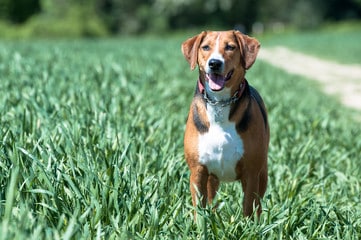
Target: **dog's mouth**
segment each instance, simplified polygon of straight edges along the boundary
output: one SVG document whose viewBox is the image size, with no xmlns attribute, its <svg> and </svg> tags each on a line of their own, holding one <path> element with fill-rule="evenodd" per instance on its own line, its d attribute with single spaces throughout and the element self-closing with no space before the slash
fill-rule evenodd
<svg viewBox="0 0 361 240">
<path fill-rule="evenodd" d="M 231 71 L 226 74 L 225 76 L 217 73 L 212 73 L 206 74 L 206 77 L 208 81 L 209 86 L 212 91 L 219 91 L 223 89 L 225 85 L 226 81 L 227 81 L 232 77 L 233 71 L 232 69 Z"/>
</svg>

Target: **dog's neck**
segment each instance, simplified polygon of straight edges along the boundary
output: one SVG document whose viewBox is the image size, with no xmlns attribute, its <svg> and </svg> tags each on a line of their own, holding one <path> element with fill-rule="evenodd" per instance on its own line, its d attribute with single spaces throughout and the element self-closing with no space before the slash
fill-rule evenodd
<svg viewBox="0 0 361 240">
<path fill-rule="evenodd" d="M 230 89 L 229 88 L 225 88 L 219 92 L 215 92 L 209 89 L 209 87 L 203 85 L 203 84 L 200 78 L 198 80 L 198 89 L 207 103 L 214 106 L 218 106 L 223 107 L 231 105 L 231 104 L 236 102 L 242 95 L 242 93 L 243 93 L 247 83 L 245 82 L 248 80 L 244 80 L 240 85 L 238 89 L 231 95 Z"/>
</svg>

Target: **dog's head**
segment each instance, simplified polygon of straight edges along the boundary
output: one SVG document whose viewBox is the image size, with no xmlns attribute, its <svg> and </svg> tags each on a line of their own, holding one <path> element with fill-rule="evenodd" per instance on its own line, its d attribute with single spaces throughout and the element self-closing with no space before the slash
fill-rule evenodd
<svg viewBox="0 0 361 240">
<path fill-rule="evenodd" d="M 231 86 L 241 82 L 244 78 L 245 70 L 250 68 L 254 63 L 260 47 L 259 42 L 255 39 L 241 33 L 238 31 L 211 32 L 205 31 L 185 41 L 182 45 L 182 52 L 186 59 L 189 63 L 192 70 L 198 65 L 202 81 L 207 82 L 207 84 L 212 91 L 220 91 L 227 85 Z"/>
</svg>

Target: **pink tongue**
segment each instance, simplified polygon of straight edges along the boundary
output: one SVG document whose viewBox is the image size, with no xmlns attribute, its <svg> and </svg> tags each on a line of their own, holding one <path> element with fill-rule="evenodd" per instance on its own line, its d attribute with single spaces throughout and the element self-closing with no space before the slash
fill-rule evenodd
<svg viewBox="0 0 361 240">
<path fill-rule="evenodd" d="M 225 85 L 225 81 L 222 75 L 214 74 L 211 74 L 207 75 L 209 82 L 209 87 L 213 90 L 215 91 L 223 89 L 224 85 Z"/>
</svg>

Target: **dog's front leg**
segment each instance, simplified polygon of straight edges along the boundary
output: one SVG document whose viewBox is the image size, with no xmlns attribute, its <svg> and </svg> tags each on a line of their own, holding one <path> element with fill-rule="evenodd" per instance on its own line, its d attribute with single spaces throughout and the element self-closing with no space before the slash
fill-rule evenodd
<svg viewBox="0 0 361 240">
<path fill-rule="evenodd" d="M 257 210 L 258 217 L 261 213 L 262 209 L 261 209 L 259 189 L 259 178 L 258 174 L 248 174 L 247 178 L 242 179 L 243 192 L 244 190 L 243 210 L 244 216 L 251 216 L 254 210 L 254 206 Z"/>
<path fill-rule="evenodd" d="M 214 199 L 220 184 L 219 180 L 215 175 L 211 174 L 209 174 L 207 183 L 208 199 L 208 203 L 211 204 L 213 203 L 213 199 Z"/>
<path fill-rule="evenodd" d="M 197 204 L 200 199 L 201 207 L 205 207 L 207 200 L 208 194 L 207 187 L 208 175 L 208 171 L 206 167 L 201 165 L 199 165 L 194 167 L 191 169 L 190 182 L 190 187 L 192 198 L 192 203 L 195 208 Z"/>
</svg>

